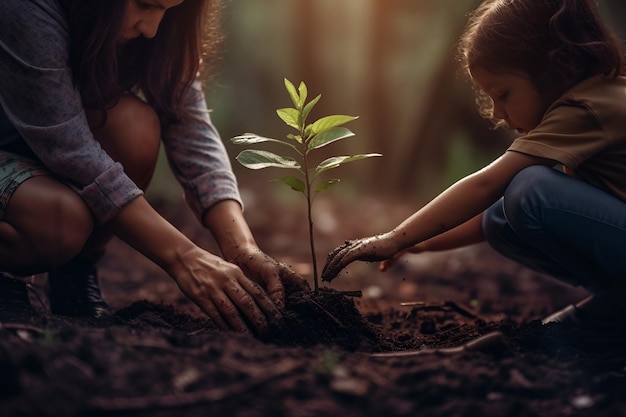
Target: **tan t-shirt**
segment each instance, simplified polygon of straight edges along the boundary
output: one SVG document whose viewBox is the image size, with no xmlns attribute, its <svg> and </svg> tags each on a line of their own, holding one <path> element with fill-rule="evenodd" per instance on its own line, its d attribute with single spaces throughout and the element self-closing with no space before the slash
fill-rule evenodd
<svg viewBox="0 0 626 417">
<path fill-rule="evenodd" d="M 605 191 L 626 202 L 626 77 L 608 78 L 601 76 L 594 76 L 574 86 L 550 106 L 539 125 L 527 134 L 516 139 L 508 150 L 551 159 L 560 163 L 576 177 Z"/>
</svg>

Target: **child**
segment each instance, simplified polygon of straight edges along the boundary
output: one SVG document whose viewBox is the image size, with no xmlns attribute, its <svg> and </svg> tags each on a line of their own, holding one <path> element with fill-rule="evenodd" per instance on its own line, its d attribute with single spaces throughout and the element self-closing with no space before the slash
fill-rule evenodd
<svg viewBox="0 0 626 417">
<path fill-rule="evenodd" d="M 583 286 L 592 292 L 592 296 L 547 318 L 543 322 L 589 322 L 593 320 L 626 324 L 624 297 L 626 293 L 626 72 L 623 47 L 601 19 L 594 0 L 484 0 L 472 14 L 460 43 L 460 58 L 478 93 L 481 113 L 520 134 L 505 153 L 489 165 L 459 181 L 388 233 L 347 242 L 330 254 L 322 276 L 328 282 L 352 261 L 382 261 L 381 270 L 387 269 L 401 254 L 450 249 L 485 241 L 505 256 L 571 284 Z M 553 167 L 562 164 L 563 173 Z"/>
<path fill-rule="evenodd" d="M 0 270 L 19 275 L 49 271 L 51 313 L 106 319 L 111 317 L 111 310 L 100 294 L 95 263 L 114 234 L 162 267 L 219 328 L 259 332 L 277 313 L 284 296 L 284 282 L 304 288 L 304 281 L 283 264 L 272 259 L 259 249 L 244 219 L 236 183 L 223 145 L 209 118 L 198 77 L 202 62 L 211 63 L 219 34 L 214 27 L 217 2 L 209 0 L 1 0 L 0 13 Z M 174 173 L 185 190 L 185 197 L 200 222 L 213 233 L 225 259 L 202 250 L 158 214 L 142 196 L 153 174 L 161 139 Z M 0 311 L 5 318 L 16 312 L 32 313 L 23 282 L 4 274 L 0 275 Z"/>
</svg>

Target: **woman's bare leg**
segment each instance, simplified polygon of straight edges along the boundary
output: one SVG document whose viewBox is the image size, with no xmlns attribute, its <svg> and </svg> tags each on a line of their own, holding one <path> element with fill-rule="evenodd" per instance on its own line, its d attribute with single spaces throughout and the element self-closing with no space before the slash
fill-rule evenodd
<svg viewBox="0 0 626 417">
<path fill-rule="evenodd" d="M 140 188 L 145 189 L 149 183 L 155 168 L 160 142 L 160 125 L 154 110 L 134 96 L 123 96 L 116 106 L 107 112 L 106 123 L 99 119 L 101 112 L 88 112 L 88 118 L 95 138 L 112 158 L 123 165 L 126 173 Z M 112 319 L 112 312 L 100 293 L 96 263 L 112 235 L 105 227 L 96 225 L 89 239 L 84 246 L 80 254 L 69 262 L 51 270 L 48 275 L 50 289 L 49 296 L 51 311 L 56 314 L 96 318 L 102 320 Z"/>
<path fill-rule="evenodd" d="M 82 249 L 93 229 L 93 219 L 89 210 L 81 198 L 71 189 L 50 176 L 36 176 L 25 181 L 14 192 L 7 207 L 5 220 L 0 221 L 0 269 L 15 274 L 31 274 L 45 271 L 52 266 L 65 263 L 77 255 Z"/>
<path fill-rule="evenodd" d="M 111 317 L 110 309 L 100 295 L 95 262 L 112 235 L 103 227 L 95 224 L 90 211 L 82 199 L 69 187 L 51 176 L 38 174 L 22 182 L 11 195 L 5 211 L 4 219 L 0 223 L 0 270 L 19 275 L 27 275 L 49 271 L 50 305 L 53 313 L 106 319 Z M 95 138 L 112 158 L 123 165 L 126 173 L 142 190 L 147 187 L 154 172 L 160 143 L 160 124 L 154 111 L 147 105 L 133 96 L 124 96 L 107 114 L 106 123 L 98 123 L 98 111 L 87 115 Z M 11 297 L 20 296 L 19 304 L 28 311 L 29 306 L 22 283 L 1 276 L 3 282 L 13 285 L 21 285 L 4 294 L 10 298 L 0 305 L 0 313 L 12 313 Z"/>
<path fill-rule="evenodd" d="M 128 95 L 122 97 L 117 105 L 108 111 L 105 125 L 100 127 L 102 120 L 101 112 L 91 112 L 87 113 L 95 138 L 106 152 L 116 161 L 121 163 L 126 173 L 135 183 L 138 187 L 145 190 L 149 184 L 155 169 L 159 149 L 161 132 L 160 123 L 154 110 L 144 102 L 133 96 Z M 96 228 L 83 253 L 87 256 L 92 256 L 101 252 L 112 236 L 109 232 L 100 228 Z"/>
</svg>

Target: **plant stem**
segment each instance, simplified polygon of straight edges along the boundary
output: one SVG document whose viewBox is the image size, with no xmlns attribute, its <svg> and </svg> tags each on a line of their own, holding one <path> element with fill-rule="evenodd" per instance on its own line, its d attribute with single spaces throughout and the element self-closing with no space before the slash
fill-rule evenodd
<svg viewBox="0 0 626 417">
<path fill-rule="evenodd" d="M 308 161 L 306 149 L 307 143 L 306 141 L 303 141 L 305 148 L 303 153 L 304 171 L 306 186 L 307 213 L 308 217 L 309 227 L 309 237 L 311 254 L 313 270 L 314 288 L 317 292 L 319 287 L 318 282 L 318 276 L 316 256 L 314 241 L 313 228 L 312 212 L 311 183 L 308 166 Z"/>
<path fill-rule="evenodd" d="M 313 233 L 312 209 L 311 208 L 312 206 L 310 198 L 310 191 L 308 191 L 307 199 L 308 207 L 309 229 L 309 233 L 311 252 L 313 267 L 314 288 L 316 292 L 318 289 L 318 276 L 317 265 Z"/>
</svg>

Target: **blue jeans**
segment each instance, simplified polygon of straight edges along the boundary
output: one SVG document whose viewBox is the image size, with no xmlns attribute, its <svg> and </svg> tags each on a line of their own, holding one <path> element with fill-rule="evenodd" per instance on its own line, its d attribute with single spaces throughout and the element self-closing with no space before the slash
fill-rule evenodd
<svg viewBox="0 0 626 417">
<path fill-rule="evenodd" d="M 584 287 L 592 292 L 623 291 L 626 286 L 626 203 L 597 188 L 549 167 L 537 165 L 526 168 L 516 175 L 505 191 L 504 197 L 485 211 L 482 226 L 486 238 L 492 247 L 503 255 L 531 268 L 551 275 L 570 284 Z"/>
</svg>

